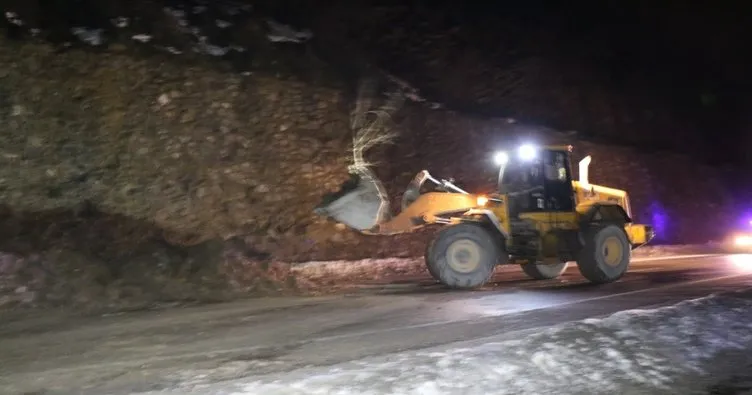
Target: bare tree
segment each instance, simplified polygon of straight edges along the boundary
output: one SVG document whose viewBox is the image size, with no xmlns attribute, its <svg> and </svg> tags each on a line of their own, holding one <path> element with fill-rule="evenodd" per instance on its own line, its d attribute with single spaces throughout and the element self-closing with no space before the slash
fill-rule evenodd
<svg viewBox="0 0 752 395">
<path fill-rule="evenodd" d="M 382 203 L 378 212 L 379 220 L 389 215 L 388 204 L 389 198 L 383 185 L 371 168 L 372 164 L 365 159 L 366 152 L 376 146 L 393 142 L 397 135 L 392 122 L 392 115 L 398 111 L 404 102 L 404 95 L 398 92 L 386 93 L 386 98 L 381 105 L 377 107 L 380 98 L 376 91 L 376 82 L 371 79 L 362 79 L 359 84 L 355 106 L 351 114 L 351 129 L 353 133 L 353 144 L 352 148 L 353 160 L 348 169 L 351 174 L 356 174 L 364 181 L 373 185 Z"/>
</svg>

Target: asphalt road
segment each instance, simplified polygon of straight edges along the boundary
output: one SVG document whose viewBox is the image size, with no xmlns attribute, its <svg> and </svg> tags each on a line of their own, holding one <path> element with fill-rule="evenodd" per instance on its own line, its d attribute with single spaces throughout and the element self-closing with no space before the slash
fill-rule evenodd
<svg viewBox="0 0 752 395">
<path fill-rule="evenodd" d="M 321 298 L 278 298 L 80 319 L 47 314 L 0 322 L 0 394 L 127 393 L 165 388 L 187 379 L 209 382 L 290 369 L 301 366 L 330 364 L 364 357 L 488 337 L 517 331 L 532 330 L 563 322 L 605 315 L 627 309 L 656 307 L 719 292 L 752 287 L 752 256 L 694 256 L 681 258 L 637 260 L 629 273 L 617 283 L 595 286 L 585 283 L 574 266 L 560 279 L 548 281 L 528 281 L 517 267 L 500 269 L 491 285 L 476 291 L 448 291 L 427 281 L 413 281 L 408 284 L 371 284 L 355 294 Z"/>
</svg>

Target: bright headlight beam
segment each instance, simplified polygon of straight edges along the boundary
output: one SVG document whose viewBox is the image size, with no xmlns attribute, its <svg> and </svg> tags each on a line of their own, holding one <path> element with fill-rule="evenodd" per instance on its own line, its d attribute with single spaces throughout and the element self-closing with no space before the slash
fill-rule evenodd
<svg viewBox="0 0 752 395">
<path fill-rule="evenodd" d="M 506 164 L 509 160 L 509 156 L 506 152 L 500 151 L 501 152 L 497 152 L 494 156 L 494 162 L 498 165 L 502 165 Z"/>
<path fill-rule="evenodd" d="M 743 246 L 747 247 L 752 246 L 752 237 L 747 235 L 739 235 L 734 238 L 734 244 L 738 246 Z"/>
<path fill-rule="evenodd" d="M 534 146 L 529 144 L 526 144 L 521 146 L 520 145 L 518 153 L 521 160 L 528 161 L 534 159 L 536 156 L 537 151 L 535 147 Z"/>
</svg>

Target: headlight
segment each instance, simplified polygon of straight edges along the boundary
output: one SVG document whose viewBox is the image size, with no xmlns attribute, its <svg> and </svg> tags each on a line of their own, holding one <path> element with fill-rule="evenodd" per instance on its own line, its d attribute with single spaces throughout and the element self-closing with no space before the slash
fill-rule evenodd
<svg viewBox="0 0 752 395">
<path fill-rule="evenodd" d="M 519 147 L 519 151 L 518 152 L 520 159 L 524 161 L 528 161 L 534 159 L 536 156 L 537 152 L 536 148 L 532 145 L 528 144 L 526 144 Z"/>
<path fill-rule="evenodd" d="M 742 246 L 747 247 L 752 246 L 752 236 L 746 235 L 739 235 L 735 237 L 734 238 L 734 244 L 737 246 Z"/>
<path fill-rule="evenodd" d="M 476 202 L 477 206 L 482 207 L 483 207 L 488 203 L 489 199 L 485 196 L 478 196 L 476 200 Z"/>
<path fill-rule="evenodd" d="M 500 151 L 501 152 L 497 152 L 494 156 L 494 160 L 497 165 L 504 165 L 509 161 L 509 157 L 507 153 L 506 152 Z"/>
</svg>

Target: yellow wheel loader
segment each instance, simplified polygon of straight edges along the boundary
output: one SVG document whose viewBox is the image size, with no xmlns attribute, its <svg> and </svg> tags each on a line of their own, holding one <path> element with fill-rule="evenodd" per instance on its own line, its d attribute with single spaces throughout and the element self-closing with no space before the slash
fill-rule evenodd
<svg viewBox="0 0 752 395">
<path fill-rule="evenodd" d="M 499 170 L 497 192 L 486 195 L 468 193 L 450 181 L 433 177 L 425 170 L 418 173 L 409 185 L 402 198 L 402 210 L 398 215 L 392 216 L 381 188 L 371 176 L 358 178 L 316 210 L 318 214 L 326 216 L 368 235 L 390 235 L 408 232 L 430 225 L 444 226 L 427 246 L 425 260 L 429 272 L 438 281 L 452 288 L 473 288 L 481 286 L 489 280 L 497 264 L 519 264 L 529 277 L 540 280 L 556 278 L 566 270 L 568 262 L 575 261 L 582 275 L 591 282 L 600 284 L 617 281 L 629 268 L 632 250 L 649 242 L 655 236 L 651 226 L 632 223 L 629 197 L 625 191 L 591 184 L 587 180 L 589 156 L 580 162 L 580 181 L 573 181 L 571 163 L 572 146 L 552 146 L 540 147 L 525 145 L 513 152 L 498 152 L 495 157 Z M 436 186 L 433 191 L 421 192 L 427 180 Z"/>
</svg>

